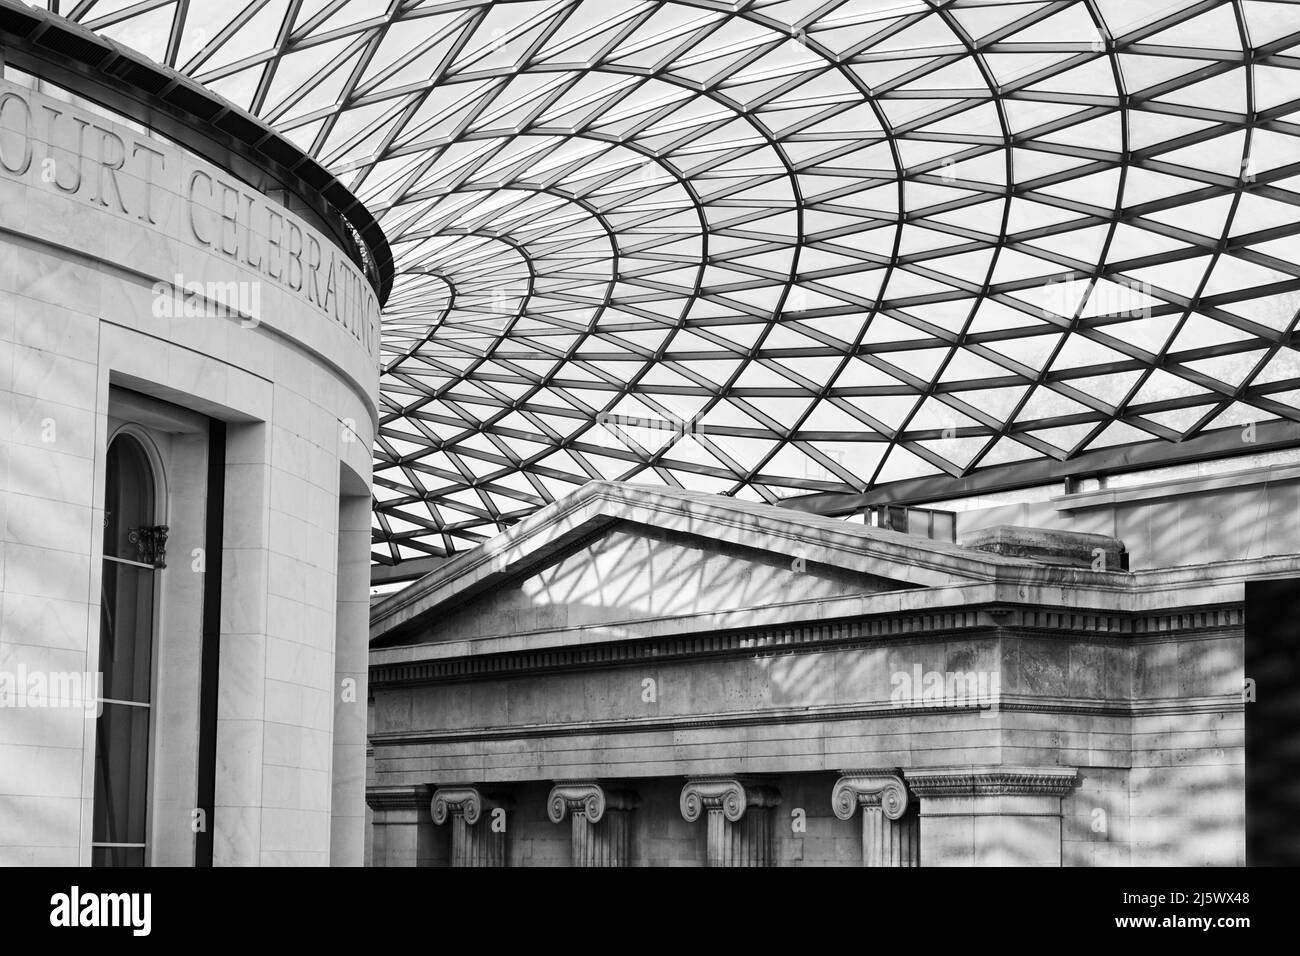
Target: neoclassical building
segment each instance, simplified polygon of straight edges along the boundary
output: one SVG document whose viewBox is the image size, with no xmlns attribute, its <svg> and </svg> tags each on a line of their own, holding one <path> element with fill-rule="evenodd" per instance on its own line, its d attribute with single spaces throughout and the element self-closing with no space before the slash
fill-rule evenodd
<svg viewBox="0 0 1300 956">
<path fill-rule="evenodd" d="M 1246 580 L 1276 580 L 1295 591 L 1300 567 L 1295 465 L 1061 497 L 1043 504 L 958 513 L 959 543 L 715 496 L 613 483 L 592 483 L 378 603 L 371 612 L 369 801 L 375 865 L 978 865 L 1241 865 L 1246 856 Z M 1056 515 L 1051 530 L 1001 522 L 1028 512 Z M 1251 512 L 1231 533 L 1215 533 L 1216 514 Z"/>
<path fill-rule="evenodd" d="M 1095 865 L 1300 863 L 1299 649 L 1290 624 L 1300 613 L 1300 4 L 1278 0 L 907 0 L 238 0 L 0 0 L 0 864 L 751 865 Z"/>
</svg>

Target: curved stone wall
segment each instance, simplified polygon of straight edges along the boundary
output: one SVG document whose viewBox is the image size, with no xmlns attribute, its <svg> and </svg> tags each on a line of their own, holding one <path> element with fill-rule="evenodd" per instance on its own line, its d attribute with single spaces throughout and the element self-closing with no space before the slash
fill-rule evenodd
<svg viewBox="0 0 1300 956">
<path fill-rule="evenodd" d="M 216 863 L 360 863 L 362 845 L 366 623 L 371 455 L 377 411 L 379 305 L 370 286 L 337 246 L 273 200 L 176 146 L 47 94 L 0 80 L 0 391 L 5 429 L 0 464 L 4 517 L 0 675 L 97 671 L 106 443 L 124 423 L 143 422 L 157 437 L 168 496 L 169 567 L 160 573 L 150 794 L 150 860 L 184 864 L 194 859 L 202 604 L 214 594 L 204 517 L 211 422 L 225 423 L 215 807 L 209 809 Z M 94 723 L 73 711 L 16 707 L 0 724 L 0 863 L 88 863 L 93 794 Z"/>
</svg>

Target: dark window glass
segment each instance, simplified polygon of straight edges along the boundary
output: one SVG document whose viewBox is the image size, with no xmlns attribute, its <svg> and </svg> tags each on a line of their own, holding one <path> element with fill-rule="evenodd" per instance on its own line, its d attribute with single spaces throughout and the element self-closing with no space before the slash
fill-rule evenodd
<svg viewBox="0 0 1300 956">
<path fill-rule="evenodd" d="M 155 494 L 152 470 L 140 442 L 128 435 L 114 439 L 107 454 L 104 551 L 101 604 L 100 665 L 103 709 L 96 726 L 95 788 L 91 862 L 98 866 L 143 866 L 145 862 L 153 629 L 154 567 L 141 565 L 139 548 L 131 539 L 131 531 L 155 524 Z"/>
<path fill-rule="evenodd" d="M 101 867 L 143 867 L 145 863 L 145 852 L 143 848 L 133 847 L 92 847 L 92 866 Z"/>
</svg>

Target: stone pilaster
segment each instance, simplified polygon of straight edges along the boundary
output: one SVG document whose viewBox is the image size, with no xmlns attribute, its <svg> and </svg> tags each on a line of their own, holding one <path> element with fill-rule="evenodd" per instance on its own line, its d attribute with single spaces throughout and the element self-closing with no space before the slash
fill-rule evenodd
<svg viewBox="0 0 1300 956">
<path fill-rule="evenodd" d="M 429 810 L 432 788 L 428 785 L 367 787 L 366 802 L 372 811 L 372 865 L 392 867 L 432 865 L 436 854 L 433 844 L 433 824 Z"/>
<path fill-rule="evenodd" d="M 707 860 L 709 866 L 754 866 L 763 867 L 772 865 L 773 822 L 771 810 L 781 799 L 777 790 L 741 778 L 710 776 L 689 779 L 683 788 L 680 799 L 680 808 L 685 821 L 694 823 L 707 812 Z"/>
<path fill-rule="evenodd" d="M 637 804 L 636 795 L 628 792 L 607 789 L 594 781 L 560 781 L 552 788 L 547 801 L 548 817 L 555 823 L 561 823 L 566 815 L 571 815 L 571 858 L 573 867 L 621 867 L 631 865 L 631 815 Z"/>
<path fill-rule="evenodd" d="M 913 867 L 919 865 L 919 818 L 909 801 L 907 788 L 900 776 L 874 771 L 844 771 L 832 790 L 832 804 L 835 815 L 842 820 L 850 820 L 860 808 L 862 816 L 862 862 L 865 867 Z"/>
<path fill-rule="evenodd" d="M 903 771 L 908 787 L 920 802 L 920 828 L 921 866 L 1061 866 L 1062 798 L 1076 783 L 1077 769 L 1057 767 L 958 767 Z"/>
<path fill-rule="evenodd" d="M 433 822 L 438 825 L 451 822 L 451 867 L 505 867 L 507 860 L 505 829 L 494 826 L 495 820 L 504 818 L 494 811 L 504 810 L 503 802 L 483 795 L 475 786 L 458 785 L 438 788 L 433 794 L 431 812 Z"/>
</svg>

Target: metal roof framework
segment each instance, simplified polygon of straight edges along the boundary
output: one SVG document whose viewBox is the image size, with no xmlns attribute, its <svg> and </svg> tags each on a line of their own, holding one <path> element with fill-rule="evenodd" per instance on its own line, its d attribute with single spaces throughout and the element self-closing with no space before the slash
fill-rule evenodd
<svg viewBox="0 0 1300 956">
<path fill-rule="evenodd" d="M 1300 301 L 1300 5 L 1262 0 L 913 0 L 901 3 L 860 0 L 234 0 L 62 0 L 62 14 L 182 72 L 266 122 L 338 177 L 377 217 L 392 247 L 397 275 L 384 317 L 381 423 L 375 455 L 375 561 L 386 564 L 462 551 L 590 479 L 632 480 L 767 501 L 887 499 L 890 487 L 978 490 L 982 477 L 1099 458 L 1159 460 L 1250 450 L 1256 426 L 1293 437 L 1300 414 L 1296 322 Z"/>
</svg>

